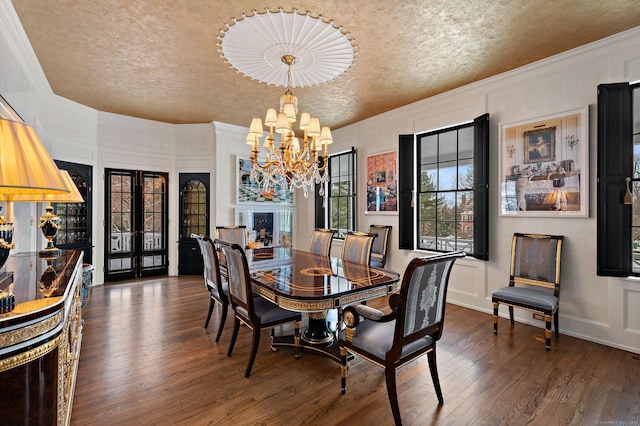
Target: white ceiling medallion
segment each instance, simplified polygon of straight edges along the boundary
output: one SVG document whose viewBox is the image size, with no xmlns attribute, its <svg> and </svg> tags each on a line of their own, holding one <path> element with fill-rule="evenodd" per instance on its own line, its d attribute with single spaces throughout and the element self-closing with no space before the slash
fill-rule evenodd
<svg viewBox="0 0 640 426">
<path fill-rule="evenodd" d="M 288 67 L 281 61 L 284 55 L 294 55 L 297 61 L 290 66 L 291 87 L 301 87 L 317 85 L 335 79 L 351 67 L 356 55 L 355 43 L 346 32 L 331 21 L 327 22 L 323 21 L 322 16 L 314 17 L 309 12 L 301 13 L 295 9 L 291 13 L 280 9 L 274 13 L 267 8 L 264 13 L 259 13 L 254 10 L 251 16 L 244 14 L 240 20 L 234 19 L 233 25 L 227 25 L 218 37 L 218 50 L 223 58 L 230 66 L 246 76 L 264 83 L 286 87 Z"/>
</svg>

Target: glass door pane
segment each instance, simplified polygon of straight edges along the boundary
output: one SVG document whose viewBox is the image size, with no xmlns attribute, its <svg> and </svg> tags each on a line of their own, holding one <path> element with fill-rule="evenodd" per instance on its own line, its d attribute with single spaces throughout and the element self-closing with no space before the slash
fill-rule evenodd
<svg viewBox="0 0 640 426">
<path fill-rule="evenodd" d="M 105 264 L 105 279 L 109 280 L 114 279 L 135 277 L 135 263 L 134 258 L 135 242 L 134 215 L 135 211 L 134 194 L 135 172 L 120 170 L 106 170 L 106 185 L 107 207 L 108 211 L 106 227 L 107 234 L 105 239 L 107 247 L 105 252 L 107 257 Z"/>
<path fill-rule="evenodd" d="M 166 234 L 168 217 L 166 185 L 166 176 L 160 173 L 146 172 L 142 172 L 142 228 L 140 245 L 142 249 L 141 258 L 141 275 L 148 275 L 154 273 L 167 273 L 167 236 Z"/>
</svg>

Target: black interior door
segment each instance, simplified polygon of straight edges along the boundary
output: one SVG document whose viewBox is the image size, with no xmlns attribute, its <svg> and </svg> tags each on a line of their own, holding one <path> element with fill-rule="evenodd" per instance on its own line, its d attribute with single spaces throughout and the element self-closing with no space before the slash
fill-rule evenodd
<svg viewBox="0 0 640 426">
<path fill-rule="evenodd" d="M 93 247 L 92 242 L 92 166 L 56 160 L 55 162 L 60 169 L 68 171 L 73 181 L 84 199 L 84 203 L 52 203 L 54 210 L 59 218 L 59 227 L 55 241 L 55 246 L 62 249 L 72 249 L 83 250 L 84 254 L 83 263 L 92 264 L 92 251 Z"/>
<path fill-rule="evenodd" d="M 179 240 L 179 262 L 178 267 L 179 275 L 203 275 L 203 262 L 199 247 L 195 239 L 189 237 L 193 233 L 203 235 L 210 235 L 209 215 L 210 195 L 210 177 L 208 173 L 181 173 L 179 178 L 180 190 L 180 214 L 179 221 L 180 225 Z"/>
<path fill-rule="evenodd" d="M 105 280 L 115 280 L 146 276 L 168 274 L 168 174 L 159 172 L 105 169 L 106 204 L 107 211 L 105 223 Z"/>
</svg>

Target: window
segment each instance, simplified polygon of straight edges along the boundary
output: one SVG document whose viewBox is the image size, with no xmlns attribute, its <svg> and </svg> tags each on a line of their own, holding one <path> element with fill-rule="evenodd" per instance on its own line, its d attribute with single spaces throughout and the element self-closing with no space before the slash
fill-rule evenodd
<svg viewBox="0 0 640 426">
<path fill-rule="evenodd" d="M 400 171 L 399 220 L 400 248 L 448 252 L 461 251 L 483 260 L 488 260 L 488 113 L 471 122 L 448 128 L 415 135 L 404 135 L 400 136 L 399 157 Z M 415 166 L 415 178 L 413 172 Z"/>
<path fill-rule="evenodd" d="M 471 123 L 457 127 L 433 132 L 417 136 L 418 177 L 419 185 L 417 190 L 418 214 L 418 249 L 445 251 L 464 251 L 471 254 L 473 243 L 472 235 L 463 235 L 461 222 L 473 211 L 473 125 Z"/>
<path fill-rule="evenodd" d="M 355 230 L 356 194 L 356 151 L 354 147 L 349 151 L 330 155 L 328 161 L 328 171 L 330 180 L 325 187 L 325 196 L 320 196 L 317 188 L 316 192 L 316 227 L 336 229 L 335 238 L 344 238 L 347 232 Z"/>
<path fill-rule="evenodd" d="M 597 222 L 597 274 L 603 276 L 619 276 L 640 275 L 640 84 L 616 83 L 598 86 L 598 137 Z M 627 178 L 629 178 L 629 188 L 633 197 L 625 197 L 627 189 Z"/>
</svg>

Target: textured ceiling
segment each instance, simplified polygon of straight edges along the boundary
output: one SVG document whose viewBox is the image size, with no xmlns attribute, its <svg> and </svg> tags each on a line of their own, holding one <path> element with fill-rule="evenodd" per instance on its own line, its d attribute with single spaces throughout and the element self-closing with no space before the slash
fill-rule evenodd
<svg viewBox="0 0 640 426">
<path fill-rule="evenodd" d="M 300 108 L 320 117 L 321 121 L 335 129 L 392 109 L 544 58 L 640 25 L 640 3 L 636 0 L 436 0 L 411 1 L 391 0 L 348 1 L 342 0 L 282 0 L 270 5 L 263 1 L 247 0 L 228 1 L 194 0 L 159 1 L 151 0 L 13 0 L 14 6 L 53 90 L 57 94 L 98 110 L 172 123 L 208 123 L 214 120 L 248 127 L 252 116 L 263 114 L 267 107 L 274 107 L 283 89 L 254 81 L 233 70 L 221 59 L 216 42 L 221 30 L 252 10 L 264 11 L 266 7 L 305 10 L 332 20 L 355 39 L 358 54 L 354 64 L 346 73 L 324 85 L 293 89 L 300 102 Z"/>
</svg>

